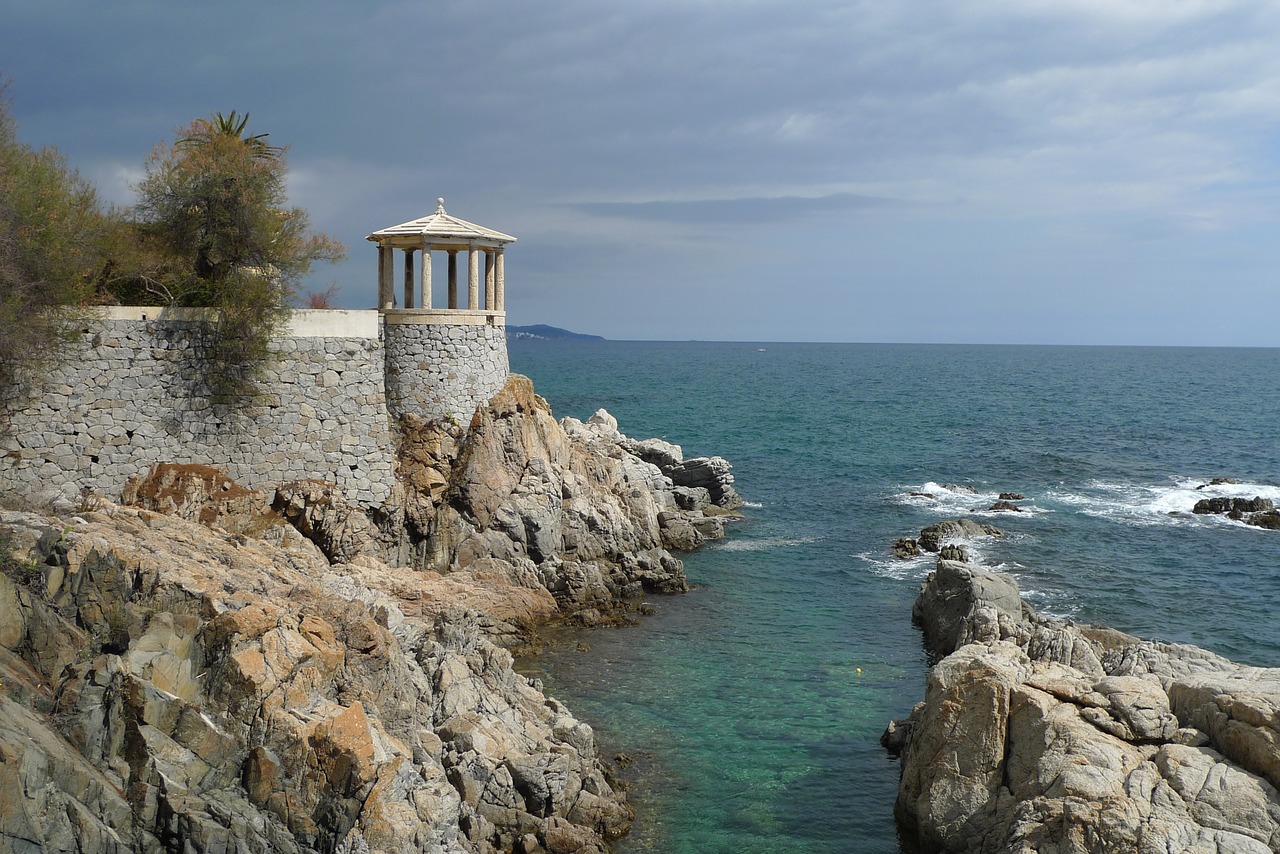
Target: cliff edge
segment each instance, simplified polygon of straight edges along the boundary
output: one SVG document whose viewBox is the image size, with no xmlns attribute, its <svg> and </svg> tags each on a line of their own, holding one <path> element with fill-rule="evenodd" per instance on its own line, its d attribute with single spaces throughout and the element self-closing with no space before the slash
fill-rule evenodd
<svg viewBox="0 0 1280 854">
<path fill-rule="evenodd" d="M 925 698 L 906 720 L 892 722 L 882 741 L 903 759 L 896 814 L 924 851 L 1095 854 L 1166 851 L 1245 854 L 1280 851 L 1280 670 L 1242 666 L 1195 646 L 1150 642 L 1100 626 L 1085 627 L 1039 614 L 1021 599 L 1014 578 L 944 556 L 923 586 L 914 613 L 932 652 L 941 658 L 929 673 Z"/>
</svg>

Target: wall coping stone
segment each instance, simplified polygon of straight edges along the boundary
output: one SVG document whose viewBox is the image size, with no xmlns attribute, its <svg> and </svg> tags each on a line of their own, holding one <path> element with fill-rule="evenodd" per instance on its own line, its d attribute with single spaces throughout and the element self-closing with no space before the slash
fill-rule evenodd
<svg viewBox="0 0 1280 854">
<path fill-rule="evenodd" d="M 362 310 L 318 309 L 296 309 L 291 311 L 288 327 L 281 333 L 284 337 L 307 338 L 327 337 L 376 339 L 380 337 L 379 313 L 376 309 Z M 102 319 L 109 320 L 137 321 L 160 320 L 196 322 L 210 320 L 215 314 L 215 310 L 204 308 L 187 308 L 156 306 L 107 306 L 100 309 Z"/>
</svg>

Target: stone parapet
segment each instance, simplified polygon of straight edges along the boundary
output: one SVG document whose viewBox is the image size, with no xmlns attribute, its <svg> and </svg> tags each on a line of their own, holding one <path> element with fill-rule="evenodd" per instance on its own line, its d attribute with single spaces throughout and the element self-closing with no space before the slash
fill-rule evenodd
<svg viewBox="0 0 1280 854">
<path fill-rule="evenodd" d="M 260 385 L 263 394 L 250 404 L 232 408 L 216 406 L 201 395 L 196 349 L 201 321 L 170 309 L 109 309 L 86 321 L 69 357 L 20 398 L 4 401 L 6 423 L 0 425 L 0 493 L 74 496 L 83 487 L 116 499 L 128 477 L 145 474 L 154 463 L 176 461 L 217 466 L 243 485 L 254 486 L 307 477 L 335 481 L 352 503 L 365 507 L 382 505 L 393 484 L 394 439 L 387 410 L 382 343 L 378 336 L 377 312 L 299 312 L 287 334 L 275 342 L 279 357 L 270 364 Z M 325 334 L 349 329 L 353 335 Z M 113 311 L 130 319 L 111 319 Z"/>
</svg>

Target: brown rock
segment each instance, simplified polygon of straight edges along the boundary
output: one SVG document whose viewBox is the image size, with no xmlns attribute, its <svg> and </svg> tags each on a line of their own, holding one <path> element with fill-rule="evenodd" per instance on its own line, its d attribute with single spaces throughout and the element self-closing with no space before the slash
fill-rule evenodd
<svg viewBox="0 0 1280 854">
<path fill-rule="evenodd" d="M 366 783 L 371 782 L 376 775 L 374 759 L 375 748 L 368 718 L 361 703 L 357 702 L 316 726 L 310 739 L 320 765 L 320 769 L 335 791 L 350 795 Z"/>
</svg>

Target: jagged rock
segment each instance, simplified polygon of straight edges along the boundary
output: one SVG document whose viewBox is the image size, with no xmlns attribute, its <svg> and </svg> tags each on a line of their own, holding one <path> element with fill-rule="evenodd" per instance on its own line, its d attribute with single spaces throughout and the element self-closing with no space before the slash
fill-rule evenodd
<svg viewBox="0 0 1280 854">
<path fill-rule="evenodd" d="M 737 509 L 743 506 L 743 501 L 733 488 L 734 477 L 731 473 L 732 466 L 721 457 L 699 457 L 683 461 L 662 471 L 677 486 L 707 489 L 713 503 L 725 509 Z"/>
<path fill-rule="evenodd" d="M 449 597 L 450 589 L 430 584 L 462 581 L 433 575 L 421 581 L 362 555 L 354 564 L 331 566 L 319 552 L 221 532 L 145 510 L 108 506 L 65 531 L 57 521 L 0 510 L 0 523 L 36 543 L 46 582 L 30 596 L 16 591 L 26 630 L 14 653 L 0 652 L 0 777 L 7 793 L 0 808 L 0 848 L 19 850 L 19 839 L 50 852 L 164 850 L 177 827 L 197 850 L 319 852 L 363 842 L 373 851 L 510 851 L 515 840 L 531 835 L 542 845 L 577 843 L 581 850 L 598 850 L 630 824 L 630 810 L 609 785 L 596 756 L 591 729 L 513 670 L 511 656 L 484 638 L 484 616 L 446 603 L 407 615 L 398 603 Z M 551 599 L 529 567 L 524 589 Z M 366 584 L 397 578 L 402 584 L 387 592 Z M 23 684 L 34 703 L 25 709 L 14 700 Z M 53 638 L 80 645 L 69 659 Z"/>
<path fill-rule="evenodd" d="M 690 551 L 702 544 L 704 537 L 694 528 L 686 514 L 667 511 L 658 514 L 658 520 L 664 547 L 671 549 Z"/>
<path fill-rule="evenodd" d="M 512 374 L 502 392 L 478 412 L 451 473 L 451 485 L 436 523 L 458 553 L 505 555 L 494 536 L 508 540 L 511 557 L 532 559 L 566 612 L 605 604 L 594 597 L 579 602 L 575 597 L 587 591 L 569 579 L 563 584 L 552 578 L 561 566 L 595 565 L 591 574 L 615 600 L 647 590 L 680 590 L 686 587 L 681 564 L 665 552 L 658 561 L 636 561 L 636 556 L 659 552 L 667 542 L 695 545 L 683 529 L 664 536 L 659 514 L 676 508 L 670 484 L 657 467 L 623 450 L 613 417 L 600 410 L 585 425 L 568 418 L 557 424 L 545 401 L 535 395 L 527 378 Z"/>
<path fill-rule="evenodd" d="M 517 850 L 599 854 L 631 825 L 631 810 L 603 773 L 591 729 L 514 668 L 504 645 L 524 643 L 537 623 L 576 615 L 582 624 L 623 621 L 627 596 L 687 590 L 682 564 L 667 551 L 723 535 L 725 509 L 738 502 L 727 463 L 715 457 L 692 467 L 713 473 L 720 505 L 708 486 L 674 487 L 659 465 L 686 465 L 679 447 L 657 440 L 632 442 L 603 409 L 586 422 L 556 422 L 527 379 L 516 375 L 466 426 L 406 416 L 399 421 L 398 481 L 386 505 L 369 513 L 350 506 L 332 483 L 299 480 L 262 493 L 243 489 L 214 468 L 163 465 L 130 485 L 131 508 L 99 502 L 73 521 L 0 510 L 1 541 L 14 553 L 12 575 L 0 575 L 0 685 L 0 850 L 298 852 L 406 851 L 489 854 Z"/>
<path fill-rule="evenodd" d="M 654 438 L 637 441 L 623 437 L 622 445 L 624 449 L 648 463 L 655 465 L 664 472 L 683 463 L 683 452 L 680 446 Z"/>
<path fill-rule="evenodd" d="M 988 511 L 1001 512 L 1022 512 L 1022 508 L 1008 500 L 1000 500 L 987 507 Z"/>
<path fill-rule="evenodd" d="M 1001 614 L 1016 621 L 1021 619 L 1022 605 L 1016 582 L 1007 574 L 988 572 L 973 565 L 940 559 L 935 570 L 923 585 L 913 612 L 913 621 L 924 629 L 926 643 L 938 654 L 944 656 L 973 639 L 999 637 L 998 621 Z"/>
<path fill-rule="evenodd" d="M 280 485 L 276 489 L 271 507 L 306 537 L 317 545 L 330 561 L 347 563 L 362 554 L 377 556 L 382 554 L 379 531 L 363 512 L 347 503 L 336 485 L 319 480 L 301 480 Z"/>
<path fill-rule="evenodd" d="M 1274 501 L 1261 497 L 1248 498 L 1236 497 L 1232 498 L 1224 497 L 1217 497 L 1198 500 L 1193 508 L 1192 512 L 1200 515 L 1220 513 L 1257 513 L 1275 510 Z"/>
<path fill-rule="evenodd" d="M 937 553 L 944 541 L 980 537 L 1003 537 L 1004 533 L 994 526 L 982 524 L 967 518 L 937 522 L 922 529 L 918 539 L 919 546 L 926 551 Z"/>
<path fill-rule="evenodd" d="M 1151 643 L 1101 627 L 1081 627 L 1037 615 L 1029 606 L 989 608 L 991 574 L 941 562 L 922 593 L 915 617 L 925 620 L 926 637 L 957 637 L 960 645 L 930 670 L 925 701 L 885 735 L 886 748 L 902 752 L 903 771 L 895 813 L 917 832 L 926 848 L 957 852 L 1048 851 L 1078 853 L 1148 851 L 1262 852 L 1280 849 L 1280 716 L 1280 671 L 1243 667 L 1195 647 Z"/>
<path fill-rule="evenodd" d="M 1202 490 L 1211 486 L 1224 485 L 1236 485 L 1240 483 L 1238 479 L 1231 477 L 1214 477 L 1209 482 L 1198 485 L 1195 489 Z"/>
<path fill-rule="evenodd" d="M 725 534 L 724 517 L 720 515 L 707 515 L 697 511 L 688 513 L 687 517 L 694 528 L 706 540 L 717 540 L 723 538 Z"/>
<path fill-rule="evenodd" d="M 1247 524 L 1258 527 L 1271 530 L 1280 530 L 1280 511 L 1272 510 L 1252 514 L 1245 519 Z"/>
<path fill-rule="evenodd" d="M 710 494 L 707 489 L 699 487 L 692 487 L 676 486 L 671 490 L 677 505 L 681 509 L 687 511 L 702 511 L 712 504 Z"/>
<path fill-rule="evenodd" d="M 1016 501 L 1025 500 L 1025 496 L 1023 494 L 1016 492 L 1001 492 L 998 496 L 999 500 L 1004 501 Z"/>
<path fill-rule="evenodd" d="M 892 546 L 892 550 L 895 556 L 901 559 L 906 559 L 917 556 L 922 553 L 917 541 L 913 538 L 902 537 L 896 540 Z"/>
<path fill-rule="evenodd" d="M 954 561 L 962 563 L 970 563 L 970 553 L 968 547 L 962 544 L 949 544 L 941 546 L 939 553 L 940 560 Z"/>
<path fill-rule="evenodd" d="M 972 494 L 977 494 L 977 489 L 971 486 L 963 484 L 949 483 L 951 484 L 943 484 L 942 488 L 953 493 Z"/>
<path fill-rule="evenodd" d="M 912 717 L 904 719 L 890 721 L 881 736 L 880 743 L 892 757 L 899 757 L 911 740 L 915 722 Z M 917 713 L 923 710 L 918 708 Z"/>
</svg>

